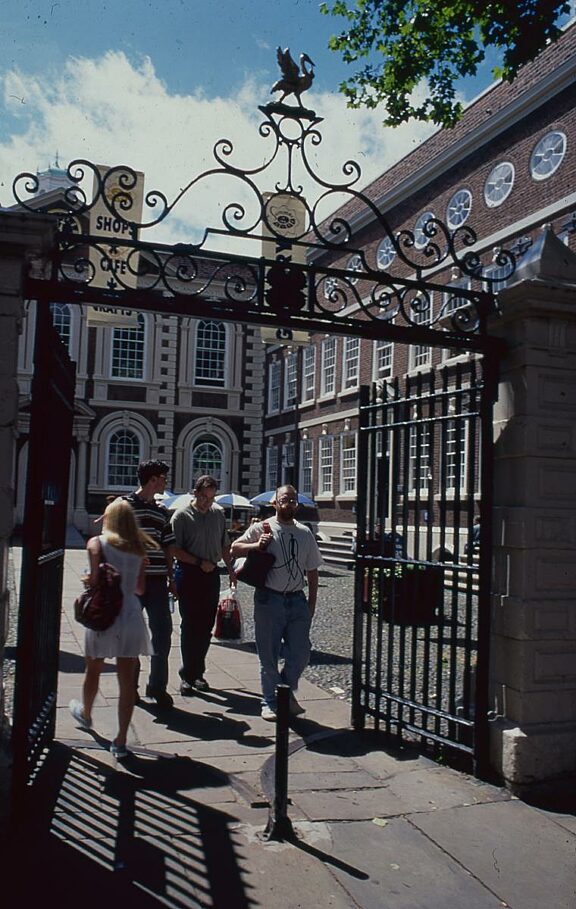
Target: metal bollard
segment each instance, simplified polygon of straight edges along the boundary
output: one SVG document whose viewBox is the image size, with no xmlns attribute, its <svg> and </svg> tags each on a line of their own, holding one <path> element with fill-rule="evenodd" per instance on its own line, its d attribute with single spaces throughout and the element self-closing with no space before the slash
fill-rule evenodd
<svg viewBox="0 0 576 909">
<path fill-rule="evenodd" d="M 275 783 L 274 804 L 270 807 L 268 821 L 264 834 L 265 839 L 282 841 L 296 838 L 291 822 L 287 814 L 288 794 L 288 751 L 290 686 L 280 685 L 276 688 L 277 704 L 275 766 Z"/>
</svg>

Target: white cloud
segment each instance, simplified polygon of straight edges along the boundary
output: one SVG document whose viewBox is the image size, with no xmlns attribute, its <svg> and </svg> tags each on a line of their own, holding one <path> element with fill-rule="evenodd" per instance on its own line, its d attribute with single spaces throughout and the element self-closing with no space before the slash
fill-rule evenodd
<svg viewBox="0 0 576 909">
<path fill-rule="evenodd" d="M 77 157 L 111 165 L 127 164 L 146 173 L 146 190 L 159 189 L 171 201 L 196 176 L 218 165 L 212 151 L 218 139 L 231 140 L 235 152 L 225 159 L 236 167 L 252 170 L 261 167 L 266 155 L 272 154 L 273 142 L 258 133 L 263 117 L 257 106 L 270 100 L 269 86 L 248 78 L 235 93 L 225 98 L 207 98 L 201 86 L 190 95 L 171 95 L 157 75 L 149 57 L 133 64 L 123 53 L 110 51 L 98 59 L 68 58 L 53 81 L 41 80 L 22 72 L 9 72 L 3 79 L 4 105 L 20 128 L 0 143 L 1 204 L 12 204 L 9 188 L 16 173 L 46 169 L 58 149 L 61 165 Z M 310 93 L 303 100 L 325 119 L 320 126 L 323 143 L 310 148 L 311 165 L 323 180 L 344 181 L 343 164 L 352 158 L 362 167 L 362 178 L 355 189 L 368 182 L 413 148 L 431 129 L 418 123 L 393 130 L 381 127 L 382 112 L 348 110 L 341 95 Z M 204 226 L 222 227 L 221 213 L 229 202 L 249 200 L 246 184 L 231 176 L 214 175 L 193 184 L 154 236 L 164 242 L 197 241 Z M 272 189 L 277 180 L 286 181 L 285 148 L 264 177 L 258 174 L 254 178 L 261 190 Z M 311 182 L 302 169 L 296 170 L 294 183 L 303 183 L 308 200 L 312 201 Z M 332 208 L 343 199 L 334 197 Z"/>
</svg>

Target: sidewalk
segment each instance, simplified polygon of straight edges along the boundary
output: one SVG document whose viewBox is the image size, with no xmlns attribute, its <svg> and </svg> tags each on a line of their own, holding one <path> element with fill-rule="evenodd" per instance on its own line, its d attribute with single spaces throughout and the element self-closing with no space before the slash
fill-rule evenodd
<svg viewBox="0 0 576 909">
<path fill-rule="evenodd" d="M 170 674 L 176 709 L 161 717 L 152 705 L 135 709 L 129 744 L 135 755 L 121 767 L 105 750 L 115 730 L 117 688 L 112 665 L 104 675 L 94 714 L 95 733 L 77 730 L 66 706 L 72 697 L 79 697 L 83 670 L 82 629 L 72 620 L 71 607 L 85 562 L 84 552 L 68 551 L 62 627 L 57 740 L 36 785 L 34 815 L 14 848 L 14 868 L 28 868 L 12 876 L 13 891 L 5 909 L 24 909 L 46 899 L 61 909 L 183 907 L 313 909 L 495 909 L 506 905 L 514 909 L 576 909 L 576 815 L 567 806 L 563 812 L 532 807 L 505 791 L 435 764 L 412 752 L 387 750 L 370 734 L 359 736 L 349 730 L 349 705 L 304 681 L 297 695 L 308 712 L 293 722 L 289 768 L 290 818 L 299 837 L 297 844 L 263 842 L 273 775 L 274 726 L 260 719 L 258 665 L 252 644 L 213 644 L 209 652 L 209 693 L 188 699 L 178 695 L 178 630 L 174 632 Z"/>
</svg>

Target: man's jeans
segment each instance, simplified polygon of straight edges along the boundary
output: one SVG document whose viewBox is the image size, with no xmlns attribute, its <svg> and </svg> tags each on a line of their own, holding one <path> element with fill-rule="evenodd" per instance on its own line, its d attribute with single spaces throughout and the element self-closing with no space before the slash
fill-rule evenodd
<svg viewBox="0 0 576 909">
<path fill-rule="evenodd" d="M 276 687 L 281 683 L 289 685 L 292 691 L 296 689 L 301 675 L 308 663 L 310 655 L 310 636 L 311 617 L 307 599 L 302 591 L 291 594 L 284 594 L 265 588 L 255 590 L 254 605 L 255 637 L 260 664 L 260 668 L 263 702 L 273 709 L 276 705 Z M 284 659 L 284 667 L 280 674 L 278 666 L 283 642 L 282 652 Z"/>
<path fill-rule="evenodd" d="M 171 647 L 172 621 L 169 605 L 169 595 L 166 576 L 147 575 L 145 593 L 140 596 L 140 601 L 147 614 L 153 649 L 151 660 L 150 675 L 146 690 L 148 696 L 154 696 L 165 692 L 168 684 L 168 659 Z"/>
<path fill-rule="evenodd" d="M 178 563 L 175 570 L 175 580 L 179 597 L 179 609 L 181 617 L 181 643 L 182 665 L 179 676 L 190 685 L 205 674 L 205 660 L 209 647 L 219 599 L 220 577 L 217 569 L 209 573 L 202 571 L 199 567 L 183 563 Z"/>
</svg>

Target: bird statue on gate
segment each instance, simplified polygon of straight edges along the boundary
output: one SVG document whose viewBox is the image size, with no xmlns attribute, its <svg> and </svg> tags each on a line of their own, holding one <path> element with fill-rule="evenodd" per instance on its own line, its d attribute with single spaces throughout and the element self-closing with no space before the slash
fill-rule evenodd
<svg viewBox="0 0 576 909">
<path fill-rule="evenodd" d="M 279 103 L 283 102 L 286 97 L 291 94 L 295 95 L 299 105 L 303 107 L 300 96 L 305 91 L 309 89 L 314 79 L 314 63 L 307 54 L 300 54 L 300 68 L 295 62 L 291 56 L 289 48 L 283 50 L 278 46 L 277 51 L 277 59 L 283 76 L 272 87 L 270 93 L 283 92 Z"/>
</svg>

